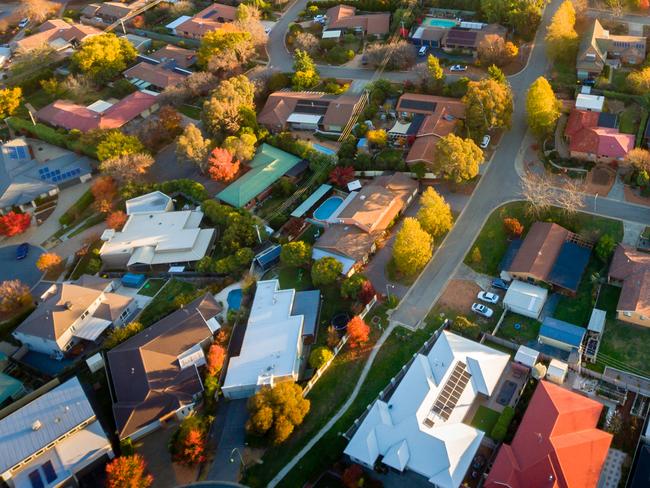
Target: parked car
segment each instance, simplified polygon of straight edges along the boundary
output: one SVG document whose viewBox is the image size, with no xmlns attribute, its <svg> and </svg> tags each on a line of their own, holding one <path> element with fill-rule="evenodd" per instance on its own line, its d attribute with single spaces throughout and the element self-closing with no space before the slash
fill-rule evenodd
<svg viewBox="0 0 650 488">
<path fill-rule="evenodd" d="M 313 19 L 314 22 L 316 23 L 325 24 L 327 18 L 326 15 L 316 15 Z"/>
<path fill-rule="evenodd" d="M 510 285 L 503 280 L 501 279 L 493 279 L 491 283 L 492 287 L 497 288 L 495 289 L 507 290 L 509 286 Z"/>
<path fill-rule="evenodd" d="M 489 292 L 482 291 L 477 294 L 477 299 L 487 303 L 495 304 L 498 303 L 500 297 L 497 294 Z"/>
<path fill-rule="evenodd" d="M 21 260 L 27 257 L 29 250 L 29 244 L 27 243 L 22 243 L 17 247 L 16 252 L 16 260 Z"/>
<path fill-rule="evenodd" d="M 452 66 L 451 65 L 450 71 L 455 72 L 462 72 L 467 70 L 467 66 L 465 65 L 461 65 L 457 64 Z"/>
<path fill-rule="evenodd" d="M 418 56 L 422 57 L 426 55 L 428 51 L 428 46 L 421 46 L 418 52 Z"/>
<path fill-rule="evenodd" d="M 363 54 L 361 58 L 361 61 L 362 65 L 367 65 L 368 63 L 368 59 L 366 54 Z"/>
<path fill-rule="evenodd" d="M 29 20 L 28 18 L 24 18 L 18 23 L 18 27 L 21 28 L 23 28 L 27 26 L 29 24 Z"/>
<path fill-rule="evenodd" d="M 488 147 L 491 139 L 490 135 L 484 135 L 480 144 L 480 148 L 485 149 Z"/>
<path fill-rule="evenodd" d="M 488 318 L 492 317 L 493 313 L 494 313 L 492 309 L 482 304 L 477 303 L 473 303 L 471 307 L 472 311 L 477 314 L 482 316 Z"/>
</svg>

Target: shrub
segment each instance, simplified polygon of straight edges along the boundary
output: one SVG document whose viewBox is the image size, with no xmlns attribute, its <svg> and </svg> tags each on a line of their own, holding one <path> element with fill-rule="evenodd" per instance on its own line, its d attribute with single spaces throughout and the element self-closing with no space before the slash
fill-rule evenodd
<svg viewBox="0 0 650 488">
<path fill-rule="evenodd" d="M 490 437 L 497 442 L 502 442 L 505 438 L 507 434 L 508 428 L 514 417 L 515 413 L 514 407 L 506 406 L 500 415 L 490 434 Z"/>
<path fill-rule="evenodd" d="M 317 369 L 321 367 L 334 357 L 332 351 L 326 347 L 319 347 L 311 351 L 309 358 L 309 363 L 312 368 Z"/>
<path fill-rule="evenodd" d="M 503 225 L 505 230 L 509 236 L 513 237 L 517 237 L 521 236 L 524 230 L 523 226 L 518 219 L 514 218 L 505 218 L 503 221 Z"/>
</svg>

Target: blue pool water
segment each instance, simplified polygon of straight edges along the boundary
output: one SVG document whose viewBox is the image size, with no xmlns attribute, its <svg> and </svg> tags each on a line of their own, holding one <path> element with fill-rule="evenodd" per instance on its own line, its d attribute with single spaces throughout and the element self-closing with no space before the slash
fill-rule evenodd
<svg viewBox="0 0 650 488">
<path fill-rule="evenodd" d="M 234 310 L 239 310 L 241 305 L 242 297 L 242 289 L 238 288 L 230 291 L 227 296 L 228 308 Z"/>
<path fill-rule="evenodd" d="M 439 27 L 447 29 L 451 28 L 456 26 L 457 24 L 455 20 L 435 18 L 427 18 L 423 21 L 423 25 L 428 25 L 434 27 Z"/>
<path fill-rule="evenodd" d="M 58 360 L 51 358 L 47 355 L 33 351 L 28 351 L 21 359 L 20 361 L 49 376 L 53 377 L 59 374 L 66 368 L 74 363 L 74 360 L 68 359 Z"/>
<path fill-rule="evenodd" d="M 335 155 L 336 153 L 335 151 L 329 148 L 316 143 L 312 143 L 312 147 L 319 152 L 331 156 Z"/>
<path fill-rule="evenodd" d="M 313 216 L 315 219 L 323 221 L 328 219 L 336 210 L 340 206 L 343 201 L 343 198 L 336 196 L 332 196 L 326 200 L 314 211 Z"/>
</svg>

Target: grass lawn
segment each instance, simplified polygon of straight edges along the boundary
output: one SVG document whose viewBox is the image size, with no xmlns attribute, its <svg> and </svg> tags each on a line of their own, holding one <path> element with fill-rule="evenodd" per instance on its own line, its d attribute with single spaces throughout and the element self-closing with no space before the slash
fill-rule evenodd
<svg viewBox="0 0 650 488">
<path fill-rule="evenodd" d="M 101 267 L 101 261 L 98 254 L 99 250 L 104 243 L 99 239 L 90 245 L 85 255 L 82 256 L 71 274 L 71 279 L 76 280 L 84 274 L 95 274 Z"/>
<path fill-rule="evenodd" d="M 514 356 L 515 352 L 515 351 L 509 348 L 496 343 L 486 339 L 483 342 L 484 345 L 494 349 L 508 354 L 512 357 Z"/>
<path fill-rule="evenodd" d="M 586 268 L 575 297 L 562 296 L 559 301 L 553 317 L 580 326 L 586 326 L 590 318 L 592 309 L 595 305 L 594 301 L 596 284 L 592 282 L 591 277 L 602 270 L 603 266 L 601 262 L 593 255 Z"/>
<path fill-rule="evenodd" d="M 163 279 L 150 279 L 138 290 L 138 294 L 143 296 L 152 297 L 163 287 L 167 280 Z"/>
<path fill-rule="evenodd" d="M 620 132 L 630 134 L 636 134 L 638 129 L 639 124 L 642 117 L 642 110 L 637 104 L 632 104 L 625 108 L 625 110 L 619 114 L 619 128 Z"/>
<path fill-rule="evenodd" d="M 90 228 L 105 221 L 106 216 L 100 213 L 92 215 L 85 220 L 82 225 L 81 225 L 68 235 L 68 238 L 72 238 Z"/>
<path fill-rule="evenodd" d="M 608 319 L 616 319 L 616 309 L 622 288 L 612 285 L 606 284 L 601 286 L 596 308 L 606 311 Z"/>
<path fill-rule="evenodd" d="M 314 289 L 312 284 L 310 271 L 302 268 L 299 268 L 282 266 L 279 270 L 278 275 L 281 289 L 286 289 L 293 288 L 298 291 Z"/>
<path fill-rule="evenodd" d="M 596 365 L 602 368 L 608 365 L 620 369 L 627 370 L 633 373 L 650 376 L 650 368 L 647 361 L 650 356 L 650 329 L 614 320 L 607 319 L 603 339 L 600 346 Z"/>
<path fill-rule="evenodd" d="M 177 109 L 179 112 L 188 117 L 197 120 L 201 120 L 201 108 L 193 105 L 184 104 Z"/>
<path fill-rule="evenodd" d="M 514 313 L 509 312 L 505 317 L 498 331 L 497 336 L 514 342 L 520 344 L 525 344 L 536 339 L 539 333 L 540 323 L 536 320 Z M 519 324 L 520 328 L 516 329 L 514 324 Z"/>
<path fill-rule="evenodd" d="M 595 241 L 604 234 L 609 234 L 619 243 L 623 236 L 623 226 L 621 221 L 579 213 L 568 217 L 556 206 L 536 217 L 531 216 L 526 212 L 527 204 L 523 202 L 513 202 L 496 209 L 490 216 L 477 238 L 472 249 L 465 258 L 465 263 L 474 269 L 475 271 L 491 275 L 498 275 L 498 266 L 509 245 L 508 237 L 503 227 L 503 219 L 509 217 L 516 218 L 525 226 L 525 233 L 535 221 L 550 221 L 555 222 L 571 231 L 584 237 Z M 475 247 L 479 249 L 481 257 L 480 261 L 476 262 L 471 259 L 472 252 Z"/>
<path fill-rule="evenodd" d="M 470 424 L 474 427 L 481 430 L 489 435 L 497 421 L 500 415 L 500 413 L 482 405 L 479 407 Z"/>
<path fill-rule="evenodd" d="M 193 284 L 173 279 L 168 282 L 168 283 L 154 299 L 145 308 L 137 320 L 147 327 L 176 310 L 177 308 L 174 301 L 177 296 L 194 291 L 196 288 Z"/>
</svg>

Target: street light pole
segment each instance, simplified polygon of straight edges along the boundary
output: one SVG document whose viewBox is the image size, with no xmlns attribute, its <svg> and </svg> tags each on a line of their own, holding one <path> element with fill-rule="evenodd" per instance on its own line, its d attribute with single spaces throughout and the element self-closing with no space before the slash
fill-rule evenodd
<svg viewBox="0 0 650 488">
<path fill-rule="evenodd" d="M 390 299 L 390 292 L 388 290 L 390 286 L 393 290 L 395 287 L 395 285 L 390 283 L 386 283 L 386 292 L 387 299 Z"/>
<path fill-rule="evenodd" d="M 594 212 L 596 212 L 596 208 L 597 200 L 598 196 L 599 196 L 597 192 L 594 197 Z"/>
<path fill-rule="evenodd" d="M 241 463 L 242 469 L 243 474 L 245 475 L 246 466 L 244 462 L 243 458 L 238 448 L 234 447 L 236 448 L 233 448 L 230 454 L 230 463 L 234 463 L 235 462 L 235 458 L 233 456 L 235 452 L 238 454 L 239 459 Z"/>
</svg>

